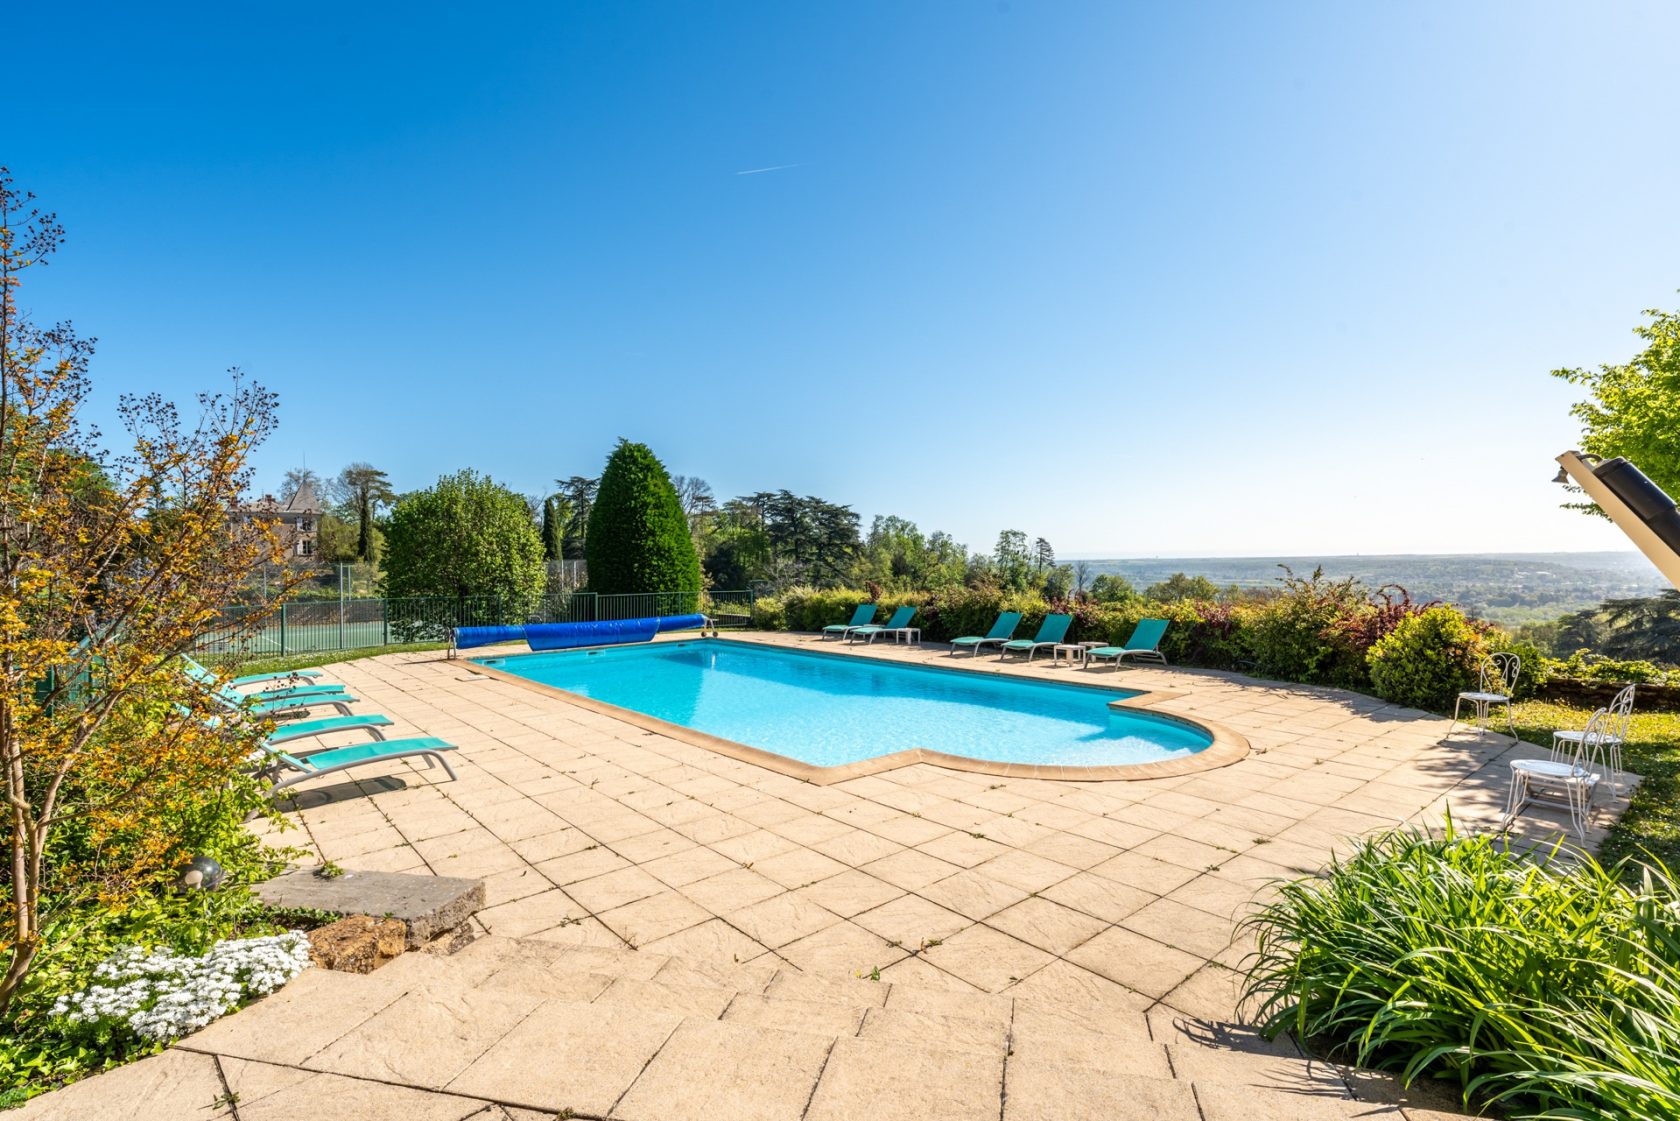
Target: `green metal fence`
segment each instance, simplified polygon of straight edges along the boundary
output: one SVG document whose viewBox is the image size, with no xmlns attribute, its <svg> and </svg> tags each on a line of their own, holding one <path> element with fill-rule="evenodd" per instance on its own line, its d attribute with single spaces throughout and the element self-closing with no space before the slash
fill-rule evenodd
<svg viewBox="0 0 1680 1121">
<path fill-rule="evenodd" d="M 695 593 L 641 593 L 614 595 L 574 592 L 542 597 L 528 612 L 498 597 L 430 597 L 346 599 L 334 601 L 300 601 L 282 605 L 259 625 L 248 621 L 256 608 L 235 606 L 224 609 L 219 620 L 199 642 L 199 653 L 262 656 L 354 649 L 406 643 L 447 641 L 450 629 L 460 626 L 612 620 L 684 613 L 694 610 Z M 750 591 L 701 592 L 699 610 L 719 620 L 721 625 L 746 625 L 754 597 Z"/>
</svg>

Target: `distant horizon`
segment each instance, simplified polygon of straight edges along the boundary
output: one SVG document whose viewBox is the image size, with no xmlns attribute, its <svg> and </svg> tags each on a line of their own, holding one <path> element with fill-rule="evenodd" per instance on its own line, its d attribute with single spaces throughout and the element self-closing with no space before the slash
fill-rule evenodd
<svg viewBox="0 0 1680 1121">
<path fill-rule="evenodd" d="M 1325 560 L 1350 559 L 1378 559 L 1424 557 L 1537 557 L 1560 556 L 1617 556 L 1634 558 L 1650 563 L 1635 547 L 1624 549 L 1556 550 L 1491 549 L 1460 551 L 1426 551 L 1327 553 L 1308 551 L 1259 553 L 1170 553 L 1128 554 L 1089 552 L 1057 554 L 1060 561 L 1091 560 L 1127 560 L 1150 561 L 1173 560 L 1247 560 L 1300 559 L 1317 558 Z"/>
</svg>

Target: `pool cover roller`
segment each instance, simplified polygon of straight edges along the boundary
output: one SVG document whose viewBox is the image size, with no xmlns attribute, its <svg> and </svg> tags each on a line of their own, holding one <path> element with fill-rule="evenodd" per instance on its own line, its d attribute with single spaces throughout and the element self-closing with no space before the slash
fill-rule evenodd
<svg viewBox="0 0 1680 1121">
<path fill-rule="evenodd" d="M 706 628 L 710 623 L 703 614 L 694 614 L 583 622 L 535 624 L 523 626 L 477 626 L 455 628 L 454 645 L 458 650 L 524 639 L 532 651 L 559 650 L 580 647 L 651 641 L 656 634 L 668 631 Z"/>
</svg>

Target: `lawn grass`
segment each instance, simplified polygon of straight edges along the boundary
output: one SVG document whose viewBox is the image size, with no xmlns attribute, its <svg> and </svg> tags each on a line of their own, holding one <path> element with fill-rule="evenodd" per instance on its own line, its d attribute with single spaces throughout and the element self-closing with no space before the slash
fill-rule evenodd
<svg viewBox="0 0 1680 1121">
<path fill-rule="evenodd" d="M 1623 767 L 1644 777 L 1627 810 L 1615 825 L 1597 855 L 1606 865 L 1628 856 L 1654 855 L 1672 869 L 1680 869 L 1680 712 L 1640 712 L 1636 707 L 1623 752 Z M 1535 700 L 1514 705 L 1514 717 L 1519 735 L 1529 743 L 1549 746 L 1554 729 L 1583 728 L 1593 711 L 1587 707 Z"/>
</svg>

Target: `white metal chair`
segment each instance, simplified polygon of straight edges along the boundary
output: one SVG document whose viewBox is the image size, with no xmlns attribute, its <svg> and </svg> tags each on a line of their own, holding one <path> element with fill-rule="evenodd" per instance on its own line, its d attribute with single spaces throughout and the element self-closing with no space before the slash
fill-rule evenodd
<svg viewBox="0 0 1680 1121">
<path fill-rule="evenodd" d="M 1559 797 L 1566 803 L 1577 838 L 1584 844 L 1588 822 L 1597 788 L 1603 776 L 1593 765 L 1596 756 L 1599 767 L 1603 766 L 1601 741 L 1610 718 L 1608 709 L 1599 709 L 1591 718 L 1575 743 L 1569 759 L 1521 759 L 1511 761 L 1512 780 L 1506 813 L 1499 829 L 1506 831 L 1520 812 L 1541 795 Z"/>
<path fill-rule="evenodd" d="M 1478 690 L 1460 692 L 1457 696 L 1451 732 L 1460 720 L 1460 710 L 1465 702 L 1473 703 L 1474 720 L 1480 731 L 1489 722 L 1491 707 L 1503 706 L 1506 712 L 1511 735 L 1514 741 L 1518 738 L 1515 731 L 1511 700 L 1521 670 L 1521 658 L 1513 653 L 1500 652 L 1492 655 L 1480 666 Z"/>
<path fill-rule="evenodd" d="M 1608 771 L 1614 795 L 1620 796 L 1623 771 L 1622 746 L 1628 734 L 1635 697 L 1636 686 L 1630 684 L 1618 692 L 1607 707 L 1609 716 L 1600 744 L 1602 754 L 1608 761 Z M 1585 732 L 1578 730 L 1557 730 L 1553 736 L 1552 760 L 1559 760 L 1572 752 L 1575 745 L 1581 741 Z"/>
</svg>

